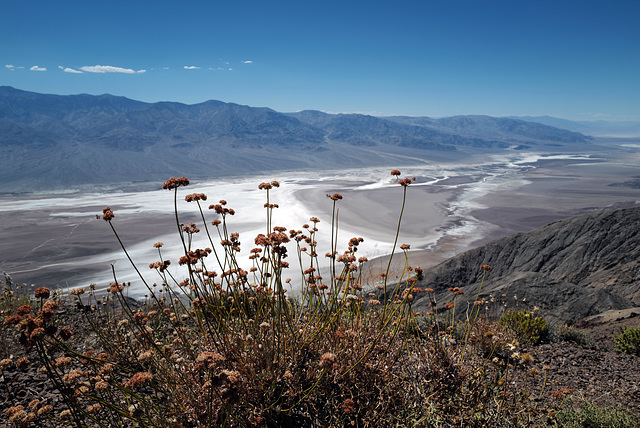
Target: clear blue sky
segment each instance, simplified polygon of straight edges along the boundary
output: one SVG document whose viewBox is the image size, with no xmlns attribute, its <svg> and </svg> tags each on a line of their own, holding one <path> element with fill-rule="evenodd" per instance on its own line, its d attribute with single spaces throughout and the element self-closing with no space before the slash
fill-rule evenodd
<svg viewBox="0 0 640 428">
<path fill-rule="evenodd" d="M 228 0 L 188 1 L 76 1 L 26 0 L 5 2 L 0 7 L 0 84 L 37 92 L 61 94 L 114 94 L 144 101 L 176 101 L 191 104 L 213 99 L 290 112 L 304 109 L 389 115 L 449 116 L 458 114 L 521 115 L 550 115 L 571 119 L 640 120 L 640 0 L 539 0 L 304 1 Z"/>
</svg>

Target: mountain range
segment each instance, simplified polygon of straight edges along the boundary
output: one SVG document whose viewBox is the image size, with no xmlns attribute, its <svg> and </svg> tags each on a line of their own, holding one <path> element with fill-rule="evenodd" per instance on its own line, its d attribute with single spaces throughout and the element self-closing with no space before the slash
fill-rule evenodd
<svg viewBox="0 0 640 428">
<path fill-rule="evenodd" d="M 519 119 L 482 116 L 461 116 L 439 119 L 424 117 L 379 117 L 357 114 L 329 114 L 318 111 L 281 113 L 265 107 L 257 108 L 214 100 L 192 105 L 170 102 L 147 103 L 110 95 L 55 95 L 34 93 L 3 86 L 0 91 L 0 179 L 4 184 L 2 192 L 16 192 L 33 190 L 163 180 L 172 175 L 196 178 L 213 178 L 230 175 L 242 175 L 277 170 L 357 167 L 406 164 L 424 159 L 437 160 L 460 160 L 479 153 L 490 153 L 535 148 L 547 150 L 562 147 L 576 148 L 591 142 L 592 138 L 579 133 Z"/>
</svg>

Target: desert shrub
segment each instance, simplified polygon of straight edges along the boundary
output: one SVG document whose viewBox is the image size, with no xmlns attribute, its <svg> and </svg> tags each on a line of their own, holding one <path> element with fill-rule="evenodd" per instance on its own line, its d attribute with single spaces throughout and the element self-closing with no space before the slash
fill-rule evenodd
<svg viewBox="0 0 640 428">
<path fill-rule="evenodd" d="M 559 341 L 564 341 L 571 342 L 575 343 L 584 347 L 594 347 L 594 342 L 585 332 L 574 327 L 566 324 L 560 324 L 554 327 L 554 334 L 555 338 Z"/>
<path fill-rule="evenodd" d="M 546 339 L 548 332 L 547 322 L 542 317 L 536 316 L 534 311 L 525 310 L 517 311 L 511 310 L 503 315 L 499 321 L 500 324 L 509 328 L 515 332 L 520 341 L 531 344 L 537 344 Z"/>
<path fill-rule="evenodd" d="M 639 427 L 635 415 L 624 409 L 617 407 L 601 407 L 589 402 L 583 402 L 576 408 L 568 407 L 559 411 L 556 415 L 554 423 L 555 427 L 578 428 L 632 428 Z"/>
<path fill-rule="evenodd" d="M 52 408 L 51 404 L 35 403 L 31 412 L 62 425 L 99 427 L 122 426 L 152 427 L 257 426 L 455 426 L 469 422 L 486 426 L 514 426 L 539 423 L 556 405 L 540 402 L 510 378 L 513 364 L 494 358 L 495 352 L 473 352 L 476 335 L 479 307 L 466 324 L 455 333 L 454 318 L 455 298 L 446 308 L 443 322 L 434 301 L 433 313 L 422 319 L 411 310 L 415 294 L 434 292 L 414 286 L 422 270 L 408 267 L 408 245 L 402 245 L 406 268 L 392 283 L 386 273 L 378 284 L 363 285 L 361 273 L 367 258 L 355 256 L 362 238 L 351 238 L 342 252 L 337 251 L 335 216 L 340 194 L 328 195 L 333 206 L 330 243 L 326 254 L 316 240 L 320 220 L 314 217 L 299 230 L 272 225 L 273 211 L 279 207 L 269 199 L 278 182 L 262 183 L 258 187 L 266 191 L 266 231 L 254 238 L 255 249 L 251 250 L 250 267 L 239 263 L 240 239 L 229 220 L 236 213 L 223 201 L 209 206 L 214 220 L 207 219 L 201 205 L 207 195 L 196 193 L 185 195 L 185 202 L 197 204 L 203 224 L 181 224 L 178 206 L 178 188 L 190 184 L 185 177 L 169 179 L 162 187 L 173 192 L 176 226 L 183 255 L 175 262 L 183 268 L 172 272 L 162 253 L 163 243 L 155 243 L 159 259 L 148 266 L 160 280 L 152 285 L 131 258 L 114 226 L 116 214 L 107 206 L 100 217 L 108 224 L 149 294 L 146 306 L 135 306 L 125 297 L 126 285 L 118 281 L 116 273 L 105 297 L 97 294 L 94 285 L 68 291 L 78 302 L 86 321 L 84 329 L 95 334 L 95 343 L 87 350 L 73 346 L 73 332 L 58 315 L 56 299 L 49 299 L 48 290 L 39 288 L 31 305 L 7 323 L 19 327 L 21 344 L 35 350 L 51 383 L 56 387 L 66 408 Z M 293 272 L 300 289 L 295 294 L 287 274 L 289 254 L 297 258 L 301 267 Z M 489 340 L 512 353 L 519 345 L 501 332 Z M 399 231 L 409 179 L 399 180 L 403 193 L 398 225 Z M 119 310 L 105 310 L 104 301 L 113 300 L 119 303 Z M 502 327 L 487 320 L 481 330 L 497 331 Z M 18 405 L 9 417 L 23 423 Z M 198 246 L 198 236 L 204 236 L 206 248 Z M 328 266 L 318 256 L 325 253 Z"/>
<path fill-rule="evenodd" d="M 634 328 L 622 327 L 619 335 L 614 335 L 614 342 L 616 346 L 615 350 L 619 353 L 640 356 L 640 327 Z"/>
</svg>

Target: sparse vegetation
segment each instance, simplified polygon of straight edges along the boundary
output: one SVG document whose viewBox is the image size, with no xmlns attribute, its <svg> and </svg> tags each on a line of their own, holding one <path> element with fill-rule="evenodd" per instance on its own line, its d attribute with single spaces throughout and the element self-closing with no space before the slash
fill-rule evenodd
<svg viewBox="0 0 640 428">
<path fill-rule="evenodd" d="M 502 326 L 505 326 L 514 331 L 520 340 L 529 344 L 537 344 L 546 339 L 547 338 L 548 330 L 547 322 L 541 317 L 536 315 L 534 311 L 526 310 L 517 311 L 511 310 L 504 314 L 499 321 Z"/>
<path fill-rule="evenodd" d="M 617 352 L 631 355 L 640 356 L 640 327 L 636 328 L 621 328 L 620 334 L 615 336 L 614 340 Z"/>
<path fill-rule="evenodd" d="M 554 336 L 557 340 L 562 341 L 567 341 L 575 343 L 584 347 L 590 347 L 594 346 L 593 340 L 583 331 L 572 326 L 565 324 L 560 324 L 554 327 Z"/>
<path fill-rule="evenodd" d="M 325 426 L 538 426 L 552 424 L 570 391 L 549 391 L 546 367 L 535 368 L 535 360 L 519 343 L 536 343 L 546 336 L 547 322 L 530 311 L 509 312 L 496 322 L 480 312 L 486 302 L 477 300 L 465 321 L 455 321 L 456 296 L 464 294 L 457 286 L 450 289 L 453 298 L 442 306 L 436 302 L 434 289 L 417 287 L 423 269 L 408 265 L 408 245 L 400 245 L 405 262 L 403 272 L 391 282 L 387 267 L 377 284 L 363 284 L 362 271 L 367 259 L 356 255 L 363 238 L 353 237 L 338 251 L 336 210 L 342 195 L 327 195 L 332 206 L 331 240 L 325 250 L 316 238 L 321 222 L 314 216 L 298 230 L 274 225 L 272 193 L 280 184 L 274 181 L 258 185 L 265 191 L 265 233 L 255 237 L 249 267 L 240 265 L 240 235 L 232 231 L 234 210 L 224 201 L 209 205 L 213 220 L 202 209 L 207 196 L 198 192 L 184 196 L 185 202 L 197 204 L 203 224 L 181 224 L 178 206 L 179 188 L 190 184 L 185 178 L 170 178 L 163 187 L 173 193 L 176 226 L 183 254 L 178 261 L 163 258 L 163 243 L 155 243 L 159 259 L 148 266 L 159 279 L 153 284 L 131 258 L 114 225 L 117 214 L 107 206 L 100 217 L 114 233 L 148 293 L 148 301 L 140 308 L 125 297 L 126 287 L 115 274 L 107 295 L 97 295 L 94 285 L 69 291 L 85 321 L 84 329 L 94 334 L 94 340 L 79 346 L 74 331 L 58 313 L 62 300 L 43 287 L 35 289 L 33 298 L 5 316 L 3 329 L 17 327 L 22 345 L 37 351 L 38 362 L 21 359 L 0 361 L 0 370 L 38 366 L 63 398 L 55 402 L 15 403 L 3 413 L 14 426 L 114 426 L 164 427 Z M 418 294 L 426 294 L 433 305 L 424 317 L 413 312 L 412 303 Z M 401 207 L 413 179 L 397 179 L 402 188 Z M 167 269 L 177 261 L 183 272 Z M 209 246 L 199 249 L 200 235 Z M 483 264 L 483 280 L 491 268 Z M 396 242 L 400 228 L 401 214 L 397 225 Z"/>
<path fill-rule="evenodd" d="M 568 407 L 563 409 L 556 415 L 555 426 L 567 428 L 632 428 L 639 427 L 635 416 L 626 410 L 620 407 L 600 407 L 588 402 L 582 402 L 576 407 Z"/>
</svg>

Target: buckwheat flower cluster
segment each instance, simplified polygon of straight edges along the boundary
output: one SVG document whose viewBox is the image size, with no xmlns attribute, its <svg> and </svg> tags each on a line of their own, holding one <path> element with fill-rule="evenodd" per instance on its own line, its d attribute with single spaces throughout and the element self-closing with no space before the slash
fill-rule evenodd
<svg viewBox="0 0 640 428">
<path fill-rule="evenodd" d="M 180 186 L 185 186 L 189 185 L 189 181 L 186 177 L 174 178 L 176 177 L 172 177 L 164 183 L 162 187 L 163 189 L 167 189 L 169 190 L 174 189 Z"/>
</svg>

